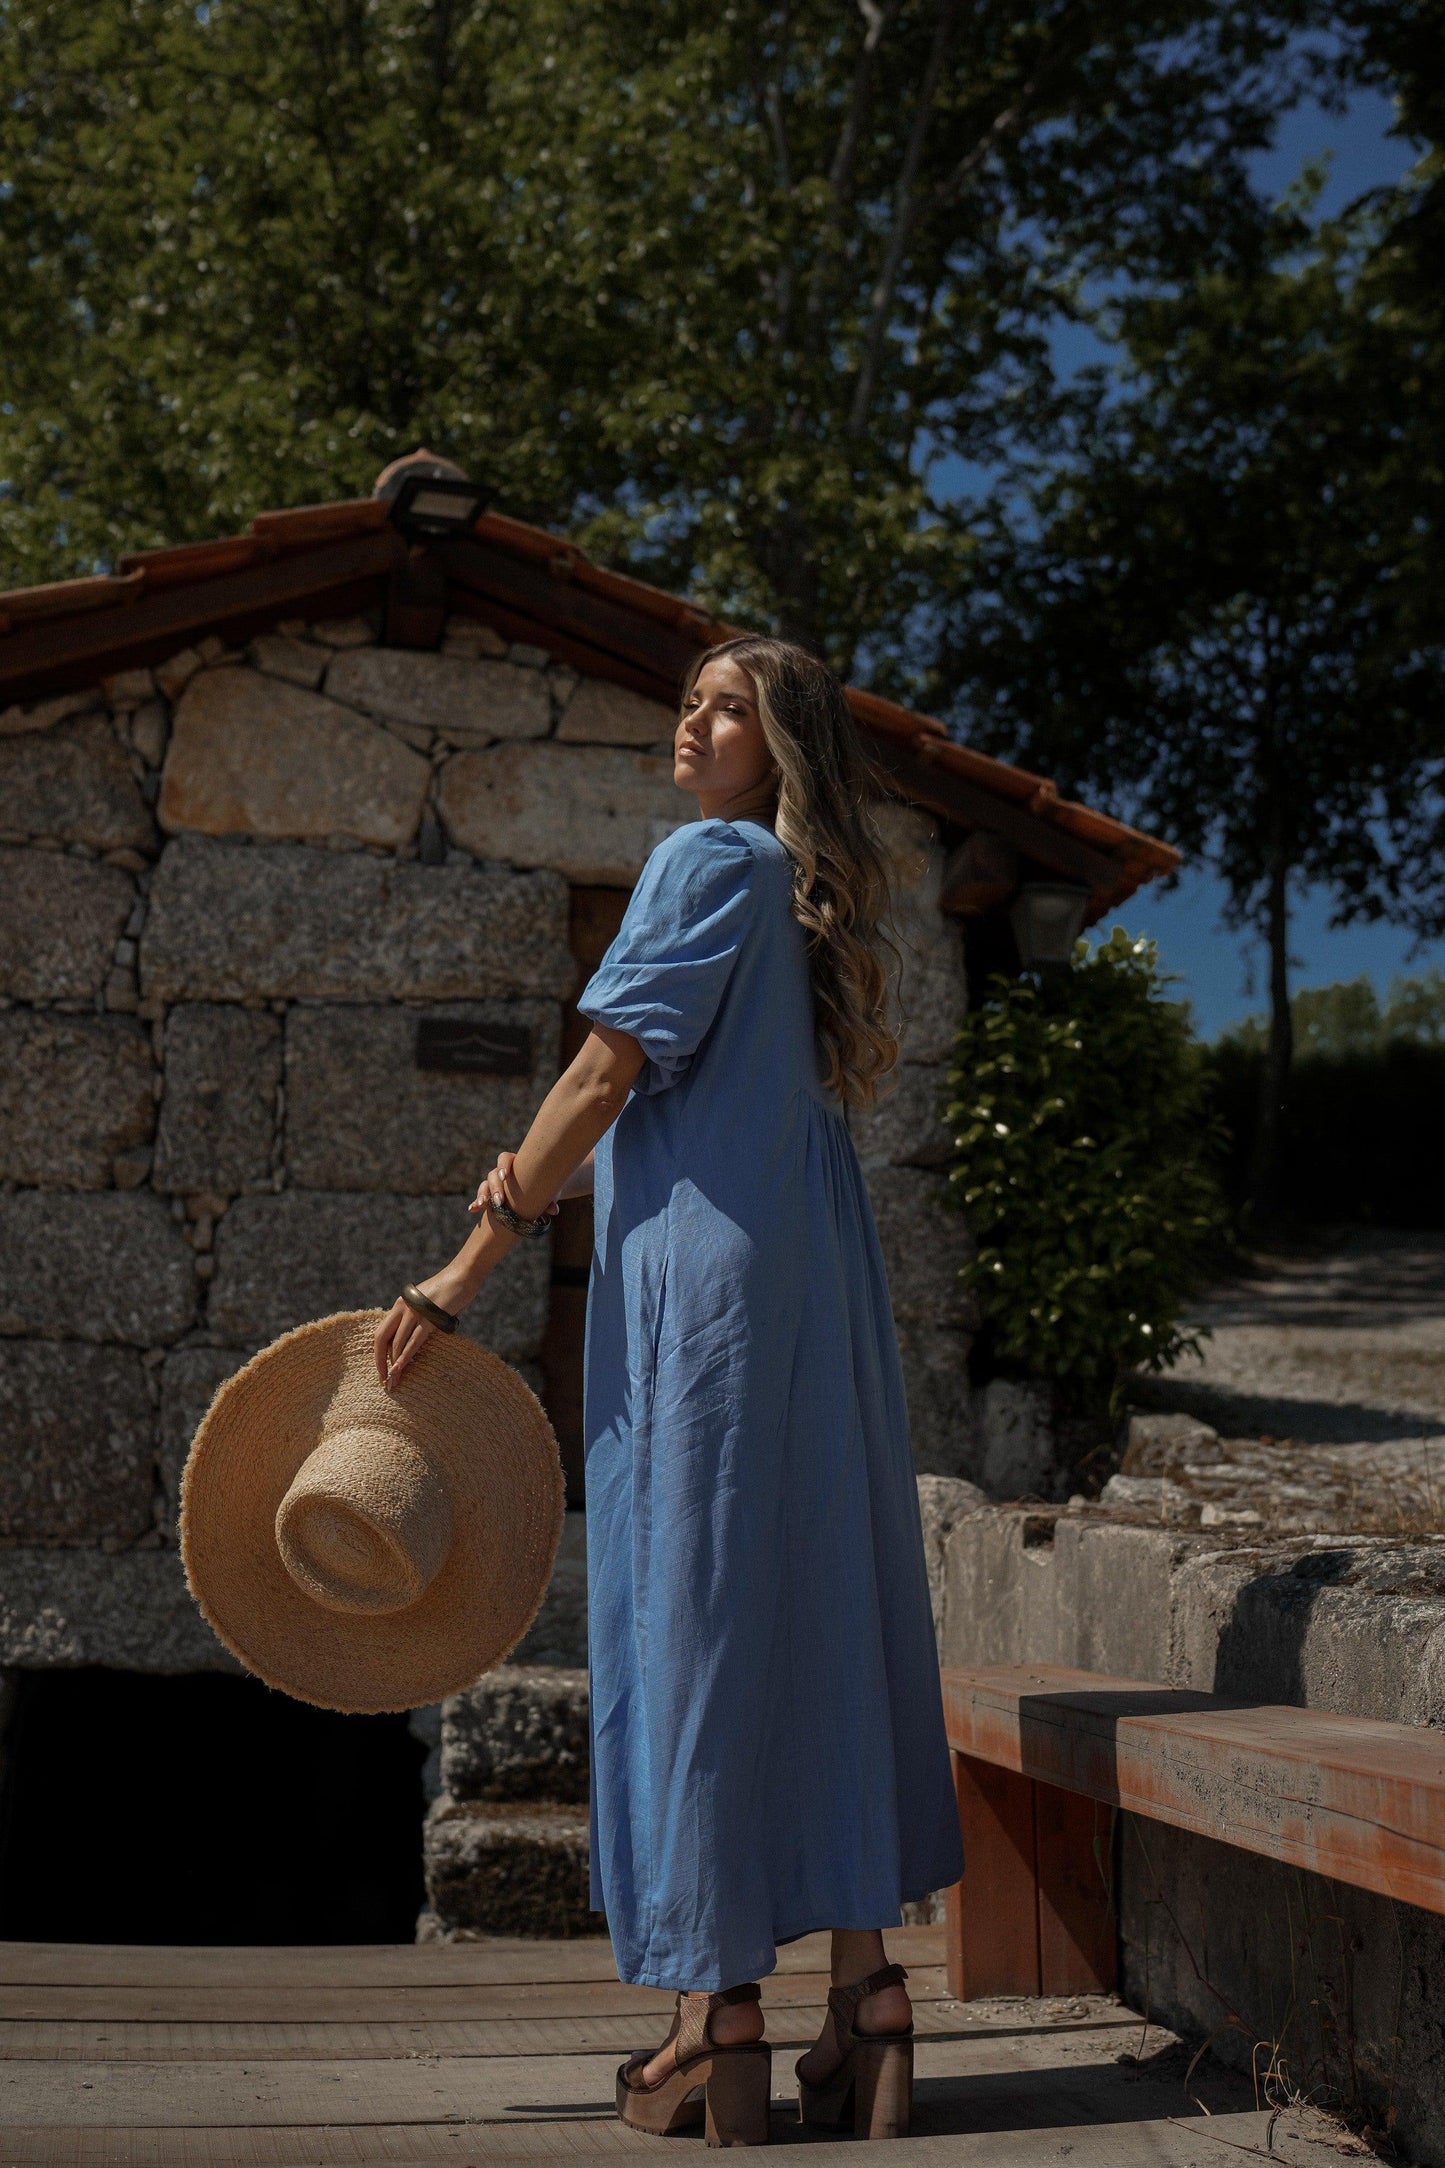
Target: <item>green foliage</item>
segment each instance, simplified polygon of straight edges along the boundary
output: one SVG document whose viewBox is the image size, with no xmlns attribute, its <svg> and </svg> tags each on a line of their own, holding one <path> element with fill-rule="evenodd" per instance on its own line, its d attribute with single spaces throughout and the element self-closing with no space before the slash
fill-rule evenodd
<svg viewBox="0 0 1445 2168">
<path fill-rule="evenodd" d="M 1291 998 L 1295 1058 L 1367 1051 L 1381 1042 L 1383 1021 L 1377 998 L 1369 978 L 1362 977 L 1321 988 L 1302 989 Z"/>
<path fill-rule="evenodd" d="M 0 573 L 5 585 L 108 565 L 125 549 L 235 530 L 256 510 L 368 491 L 382 462 L 422 439 L 499 486 L 501 508 L 570 529 L 589 547 L 754 624 L 782 624 L 820 642 L 841 666 L 906 690 L 911 650 L 968 573 L 973 544 L 947 487 L 955 462 L 999 459 L 1049 394 L 1048 329 L 1076 309 L 1079 281 L 1175 277 L 1252 221 L 1246 158 L 1311 76 L 1300 33 L 1331 18 L 1322 0 L 1091 0 L 1043 9 L 1005 0 L 788 1 L 484 0 L 6 0 L 0 63 Z"/>
<path fill-rule="evenodd" d="M 1284 1099 L 1278 1194 L 1279 1211 L 1286 1223 L 1440 1229 L 1445 1226 L 1445 1043 L 1412 1036 L 1383 1038 L 1374 1048 L 1313 1053 L 1293 1066 Z M 1214 1097 L 1230 1141 L 1221 1170 L 1226 1193 L 1236 1204 L 1244 1201 L 1258 1113 L 1262 1048 L 1230 1037 L 1206 1050 Z"/>
<path fill-rule="evenodd" d="M 1165 999 L 1154 946 L 1116 930 L 1092 952 L 1081 942 L 1069 970 L 1014 981 L 995 979 L 984 1002 L 967 1015 L 958 1037 L 949 1114 L 956 1139 L 950 1194 L 969 1220 L 978 1248 L 963 1277 L 976 1293 L 996 1358 L 1055 1383 L 1080 1413 L 1112 1407 L 1130 1369 L 1163 1369 L 1194 1341 L 1179 1325 L 1181 1310 L 1221 1246 L 1224 1219 L 1211 1163 L 1219 1141 L 1208 1108 L 1208 1086 L 1183 1008 Z"/>
<path fill-rule="evenodd" d="M 1367 976 L 1298 991 L 1290 1005 L 1295 1054 L 1298 1059 L 1337 1059 L 1378 1053 L 1392 1043 L 1445 1047 L 1445 973 L 1434 969 L 1416 976 L 1397 976 L 1392 982 L 1383 1009 Z M 1250 1016 L 1221 1035 L 1219 1044 L 1262 1055 L 1269 1039 L 1267 1021 Z"/>
<path fill-rule="evenodd" d="M 1438 413 L 1443 350 L 1380 279 L 1410 198 L 1313 228 L 1313 182 L 1262 218 L 1250 244 L 1175 288 L 1126 294 L 1100 315 L 1123 344 L 1120 370 L 1083 384 L 1053 465 L 1037 467 L 1031 491 L 999 496 L 980 545 L 980 575 L 954 616 L 952 660 L 967 735 L 1162 834 L 1223 880 L 1228 918 L 1268 944 L 1270 1028 L 1250 1182 L 1250 1210 L 1263 1225 L 1273 1215 L 1290 1057 L 1289 926 L 1293 893 L 1312 882 L 1332 892 L 1335 923 L 1386 918 L 1428 936 L 1445 930 L 1445 598 L 1435 559 L 1445 512 L 1445 439 L 1419 418 Z"/>
<path fill-rule="evenodd" d="M 1416 976 L 1397 976 L 1391 983 L 1382 1022 L 1385 1039 L 1445 1048 L 1445 973 L 1437 968 Z"/>
<path fill-rule="evenodd" d="M 1366 977 L 1298 992 L 1289 1004 L 1297 1054 L 1283 1097 L 1277 1192 L 1277 1208 L 1288 1222 L 1438 1228 L 1445 1225 L 1445 987 L 1445 973 L 1436 969 L 1393 979 L 1383 1006 Z M 1236 1204 L 1244 1204 L 1257 1132 L 1261 1078 L 1269 1037 L 1262 1021 L 1251 1017 L 1222 1035 L 1205 1053 L 1216 1103 L 1230 1140 L 1221 1170 L 1226 1192 Z"/>
<path fill-rule="evenodd" d="M 1288 203 L 1264 223 L 1252 250 L 1176 290 L 1131 297 L 1111 313 L 1125 354 L 1117 378 L 1085 389 L 1062 460 L 1039 477 L 1025 512 L 998 510 L 986 569 L 956 630 L 970 737 L 1124 809 L 1221 875 L 1233 920 L 1278 937 L 1287 884 L 1308 880 L 1332 888 L 1340 919 L 1388 917 L 1429 935 L 1445 928 L 1445 590 L 1429 557 L 1445 517 L 1445 473 L 1437 460 L 1402 474 L 1397 451 L 1422 395 L 1418 341 L 1393 313 L 1377 308 L 1366 270 L 1374 220 L 1310 231 L 1300 203 Z"/>
</svg>

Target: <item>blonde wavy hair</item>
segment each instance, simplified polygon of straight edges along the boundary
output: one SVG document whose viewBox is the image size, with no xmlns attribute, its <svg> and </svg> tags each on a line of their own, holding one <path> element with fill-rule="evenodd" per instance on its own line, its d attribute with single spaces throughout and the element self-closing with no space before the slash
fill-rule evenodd
<svg viewBox="0 0 1445 2168">
<path fill-rule="evenodd" d="M 684 704 L 705 664 L 724 657 L 735 661 L 753 681 L 762 729 L 779 777 L 776 833 L 793 860 L 792 911 L 807 933 L 816 1028 L 827 1088 L 847 1105 L 866 1107 L 875 1101 L 879 1081 L 897 1065 L 899 1044 L 889 1024 L 889 961 L 898 959 L 890 928 L 890 882 L 887 856 L 871 810 L 881 791 L 840 682 L 824 662 L 799 645 L 774 638 L 744 635 L 713 646 L 695 660 L 682 691 Z"/>
</svg>

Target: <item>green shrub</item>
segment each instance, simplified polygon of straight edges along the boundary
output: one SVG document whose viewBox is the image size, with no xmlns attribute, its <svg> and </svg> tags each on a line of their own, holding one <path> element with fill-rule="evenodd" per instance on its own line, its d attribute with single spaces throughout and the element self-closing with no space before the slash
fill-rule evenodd
<svg viewBox="0 0 1445 2168">
<path fill-rule="evenodd" d="M 1207 1076 L 1183 1006 L 1165 999 L 1154 945 L 1116 930 L 1092 952 L 1081 942 L 1068 969 L 1017 980 L 995 979 L 958 1034 L 949 1118 L 956 1139 L 950 1193 L 969 1221 L 979 1248 L 962 1276 L 976 1293 L 996 1366 L 1054 1382 L 1064 1406 L 1083 1415 L 1118 1407 L 1123 1378 L 1133 1368 L 1162 1369 L 1195 1341 L 1178 1323 L 1184 1305 L 1223 1250 L 1225 1218 L 1213 1167 L 1221 1143 Z"/>
</svg>

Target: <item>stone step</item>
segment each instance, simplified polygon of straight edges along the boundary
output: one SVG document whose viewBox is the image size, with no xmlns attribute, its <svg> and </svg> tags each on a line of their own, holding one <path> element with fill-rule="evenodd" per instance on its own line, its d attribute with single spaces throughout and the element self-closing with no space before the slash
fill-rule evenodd
<svg viewBox="0 0 1445 2168">
<path fill-rule="evenodd" d="M 588 1907 L 589 1828 L 586 1807 L 554 1803 L 520 1804 L 454 1800 L 443 1795 L 429 1810 L 424 1833 L 424 1872 L 430 1912 L 419 1925 L 419 1939 L 451 1939 L 473 1933 L 565 1937 L 604 1932 L 605 1921 Z"/>
<path fill-rule="evenodd" d="M 483 1677 L 476 1685 L 444 1702 L 442 1709 L 440 1774 L 442 1797 L 458 1803 L 532 1800 L 576 1804 L 589 1797 L 588 1678 L 586 1670 L 546 1665 L 502 1665 Z"/>
<path fill-rule="evenodd" d="M 418 1941 L 453 1940 L 484 1934 L 568 1936 L 606 1932 L 605 1916 L 589 1909 L 589 1827 L 586 1807 L 547 1802 L 457 1801 L 444 1796 L 433 1803 L 424 1829 L 424 1864 L 428 1906 L 417 1925 Z M 903 1926 L 939 1924 L 945 1919 L 943 1891 L 901 1908 Z"/>
</svg>

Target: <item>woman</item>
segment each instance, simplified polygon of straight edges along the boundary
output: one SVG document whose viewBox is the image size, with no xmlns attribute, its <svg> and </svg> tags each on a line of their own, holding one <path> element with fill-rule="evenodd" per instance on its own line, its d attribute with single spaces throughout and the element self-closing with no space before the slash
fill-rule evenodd
<svg viewBox="0 0 1445 2168">
<path fill-rule="evenodd" d="M 455 1259 L 419 1289 L 425 1301 L 459 1313 L 524 1230 L 545 1226 L 552 1199 L 594 1191 L 596 1235 L 587 1331 L 586 1439 L 592 1742 L 592 1903 L 606 1912 L 621 1979 L 679 1991 L 672 2033 L 619 2072 L 619 2113 L 638 2128 L 670 2132 L 705 2114 L 713 2143 L 765 2138 L 769 2066 L 755 1981 L 774 1967 L 777 1943 L 830 1927 L 833 1986 L 824 2033 L 797 2067 L 805 2116 L 835 2121 L 852 2098 L 857 2130 L 879 2136 L 907 2130 L 912 2020 L 901 1967 L 887 1965 L 881 1934 L 906 1902 L 955 1881 L 962 1871 L 901 1376 L 877 1234 L 844 1116 L 895 1062 L 879 928 L 887 906 L 886 865 L 867 810 L 869 776 L 842 688 L 822 663 L 791 644 L 741 637 L 706 653 L 686 686 L 675 741 L 675 783 L 695 795 L 702 819 L 673 833 L 650 856 L 616 939 L 578 1003 L 592 1031 L 514 1155 L 504 1154 L 478 1190 L 479 1225 Z M 399 1300 L 376 1331 L 378 1372 L 396 1390 L 435 1327 Z"/>
</svg>

